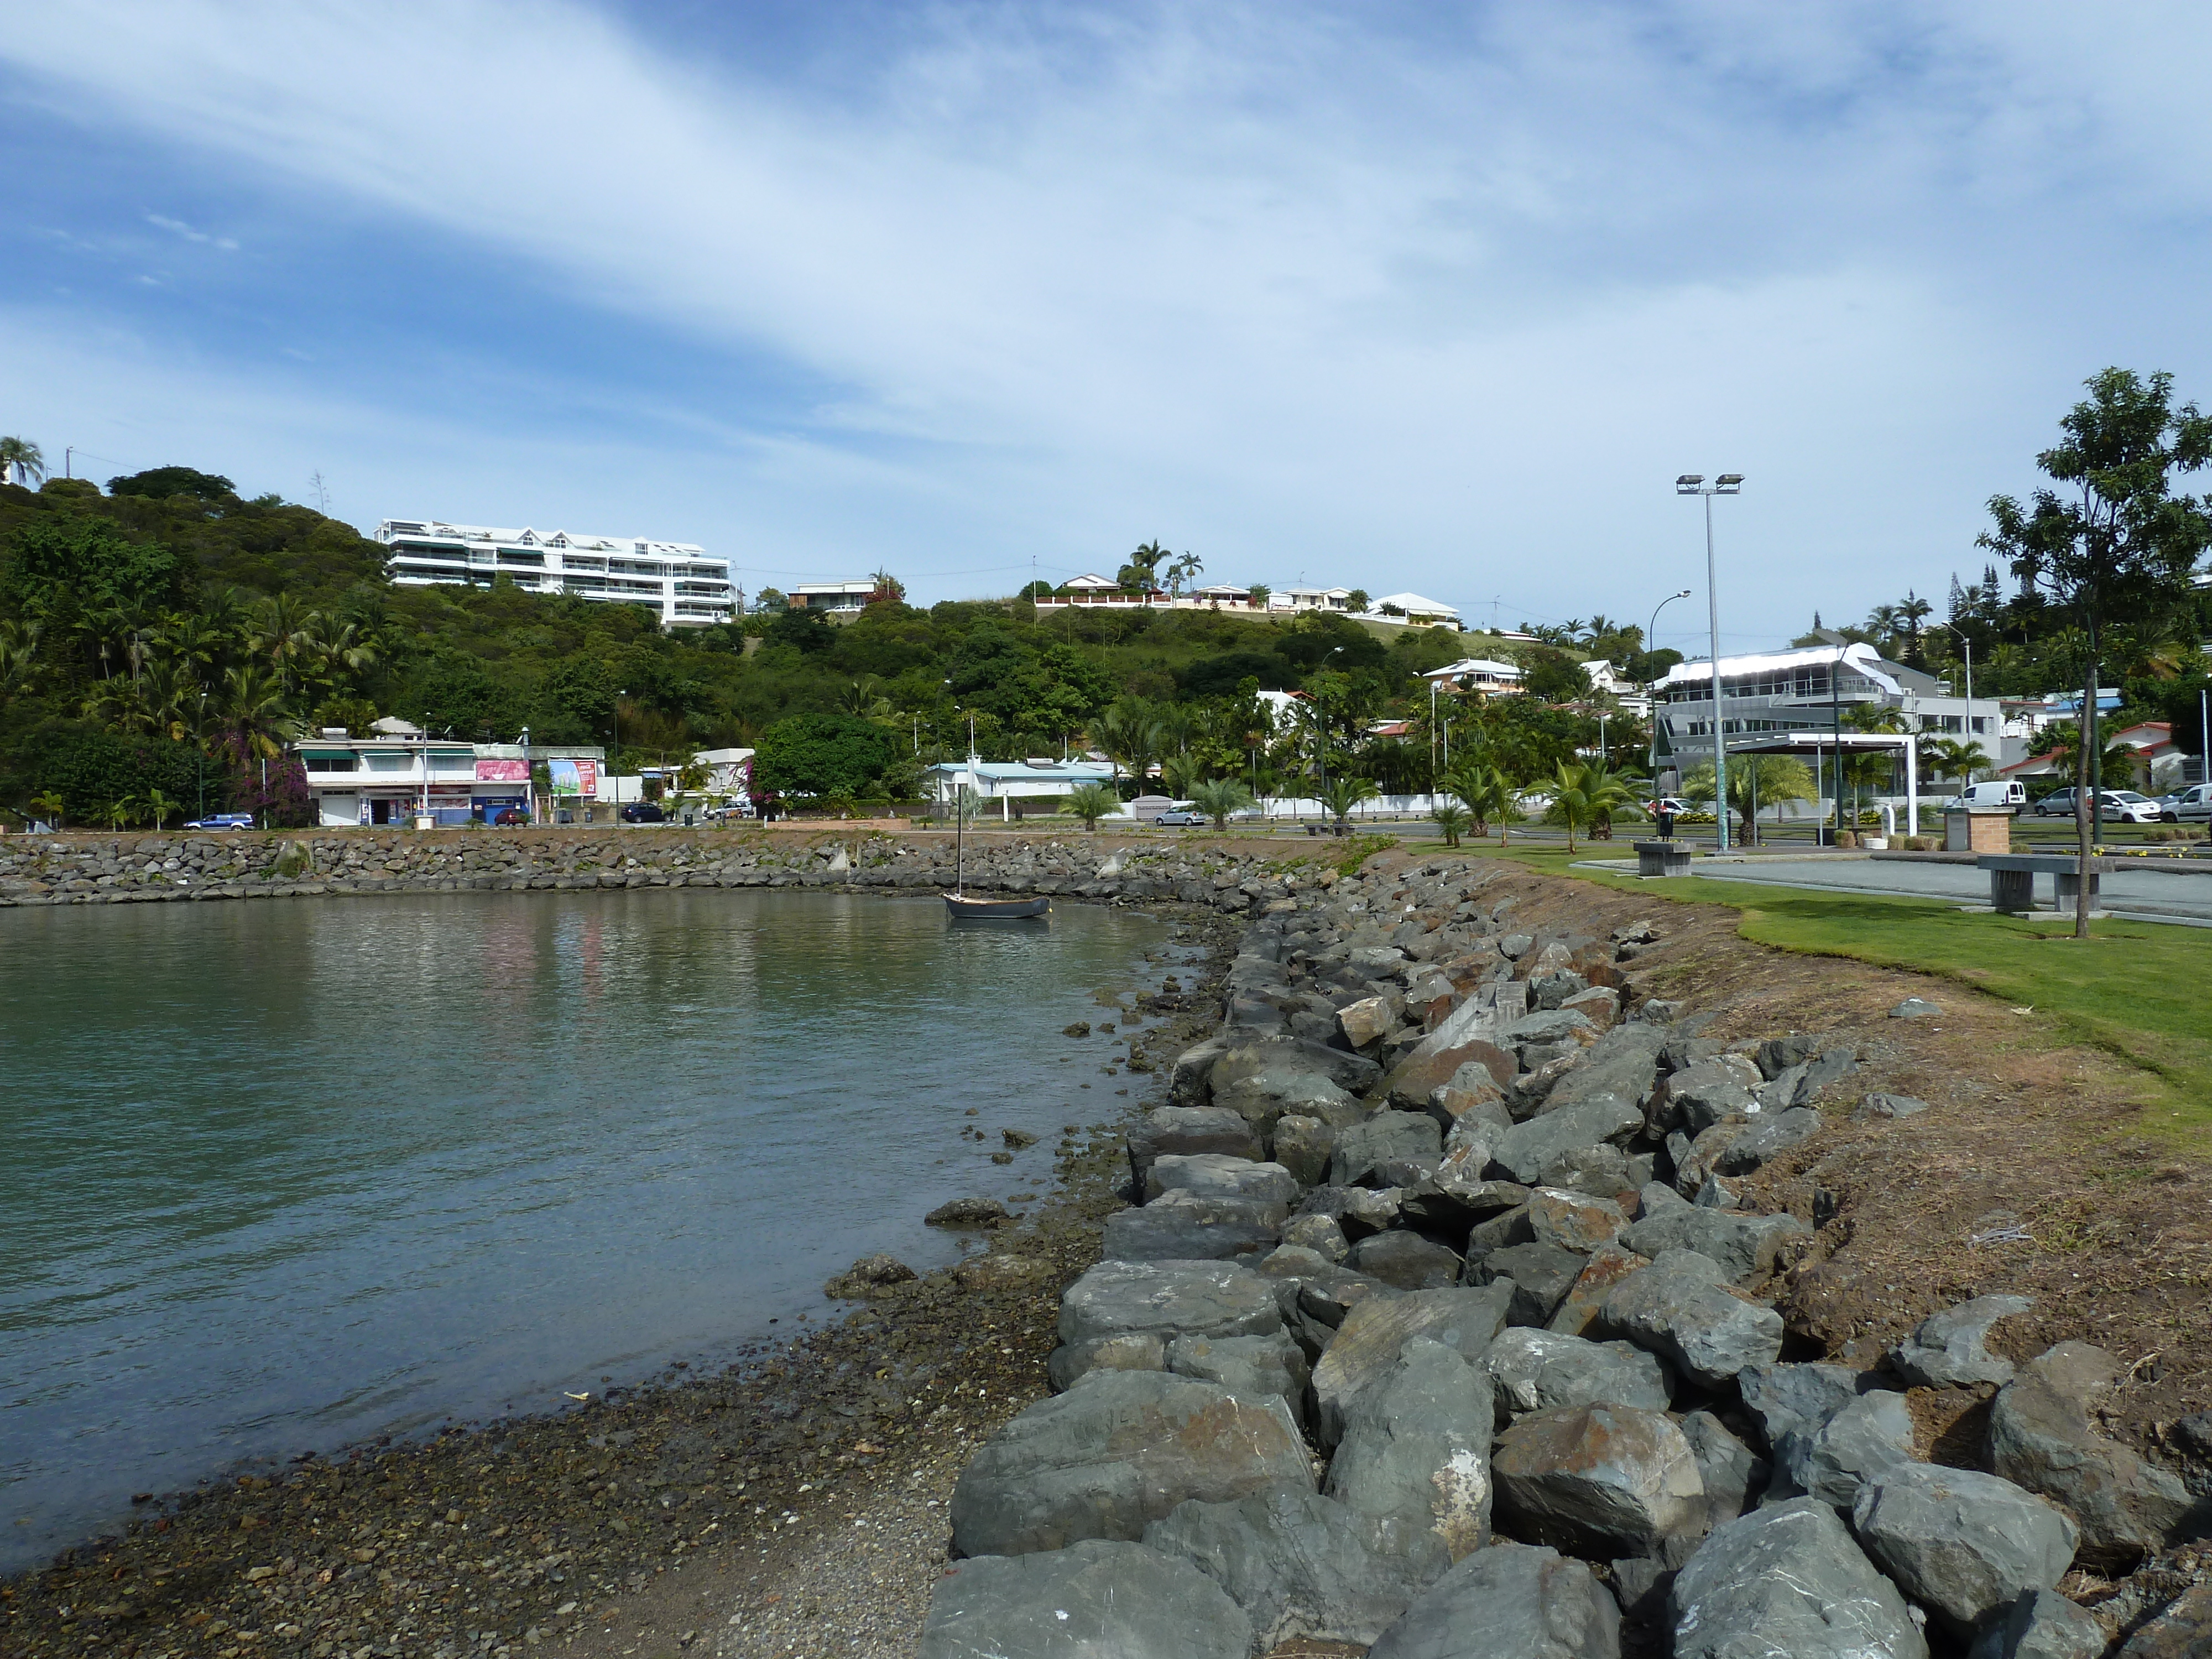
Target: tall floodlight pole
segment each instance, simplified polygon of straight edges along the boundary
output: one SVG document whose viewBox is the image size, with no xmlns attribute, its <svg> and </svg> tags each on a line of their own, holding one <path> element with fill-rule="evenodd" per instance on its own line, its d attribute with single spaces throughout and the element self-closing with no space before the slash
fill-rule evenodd
<svg viewBox="0 0 2212 1659">
<path fill-rule="evenodd" d="M 1712 495 L 1739 494 L 1744 475 L 1730 473 L 1719 475 L 1710 487 L 1705 484 L 1703 475 L 1680 475 L 1677 480 L 1678 494 L 1704 497 L 1707 548 L 1709 614 L 1712 673 L 1716 808 L 1718 851 L 1726 852 L 1729 846 L 1729 803 L 1727 792 L 1722 674 L 1711 506 Z"/>
<path fill-rule="evenodd" d="M 1690 596 L 1693 590 L 1683 590 L 1663 598 L 1655 607 L 1644 638 L 1646 654 L 1656 652 L 1656 627 L 1657 617 L 1666 605 Z M 1656 757 L 1656 743 L 1658 720 L 1657 708 L 1655 699 L 1650 717 L 1650 780 L 1655 799 L 1658 797 L 1658 769 Z M 1656 682 L 1646 682 L 1647 690 L 1656 689 Z"/>
</svg>

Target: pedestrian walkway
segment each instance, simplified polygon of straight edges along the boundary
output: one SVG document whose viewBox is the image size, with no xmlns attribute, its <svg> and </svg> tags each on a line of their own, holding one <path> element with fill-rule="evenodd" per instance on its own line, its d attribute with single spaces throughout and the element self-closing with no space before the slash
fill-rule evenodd
<svg viewBox="0 0 2212 1659">
<path fill-rule="evenodd" d="M 1990 874 L 1971 864 L 1879 859 L 1841 852 L 1796 857 L 1785 854 L 1747 854 L 1694 859 L 1691 876 L 1714 880 L 1756 883 L 1826 891 L 1907 896 L 1985 907 L 1990 903 Z M 2102 910 L 2118 918 L 2212 926 L 2212 860 L 2176 869 L 2122 867 L 2100 878 Z M 2036 879 L 2038 909 L 2051 909 L 2053 882 L 2046 876 Z M 1592 860 L 1599 868 L 1635 870 L 1633 860 Z"/>
</svg>

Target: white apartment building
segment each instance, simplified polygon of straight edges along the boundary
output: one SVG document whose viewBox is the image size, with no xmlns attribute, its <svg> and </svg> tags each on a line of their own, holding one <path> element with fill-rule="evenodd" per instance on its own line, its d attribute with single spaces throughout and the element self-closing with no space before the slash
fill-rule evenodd
<svg viewBox="0 0 2212 1659">
<path fill-rule="evenodd" d="M 1872 704 L 1899 713 L 1907 729 L 1923 736 L 1980 742 L 1995 763 L 2004 711 L 1996 698 L 1976 698 L 1971 704 L 1932 675 L 1881 658 L 1872 645 L 1853 642 L 1721 658 L 1723 728 L 1731 746 L 1759 743 L 1783 733 L 1826 732 L 1858 704 Z M 1654 688 L 1662 757 L 1678 753 L 1687 766 L 1711 757 L 1714 673 L 1709 659 L 1676 664 Z"/>
<path fill-rule="evenodd" d="M 374 532 L 374 538 L 390 547 L 390 579 L 403 585 L 488 585 L 503 575 L 527 592 L 569 594 L 596 601 L 641 605 L 656 610 L 664 626 L 703 626 L 729 621 L 738 606 L 727 560 L 708 557 L 698 545 L 631 538 L 448 524 L 442 521 L 386 520 Z"/>
</svg>

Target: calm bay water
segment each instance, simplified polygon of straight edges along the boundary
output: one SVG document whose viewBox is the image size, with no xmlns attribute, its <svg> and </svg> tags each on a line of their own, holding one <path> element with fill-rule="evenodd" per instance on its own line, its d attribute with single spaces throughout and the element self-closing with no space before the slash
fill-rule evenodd
<svg viewBox="0 0 2212 1659">
<path fill-rule="evenodd" d="M 1060 1030 L 1188 961 L 1156 919 L 1069 905 L 1042 927 L 950 925 L 938 901 L 704 890 L 27 909 L 0 914 L 0 1570 L 13 1571 L 116 1519 L 133 1492 L 173 1489 L 236 1463 L 507 1410 L 549 1410 L 577 1391 L 770 1334 L 769 1320 L 828 1309 L 818 1286 L 858 1255 L 885 1249 L 922 1267 L 952 1259 L 957 1243 L 920 1226 L 922 1212 L 956 1193 L 1042 1193 L 1059 1129 L 1121 1107 L 1103 1039 L 1071 1042 Z M 1042 1137 L 1009 1169 L 988 1162 L 1005 1126 Z"/>
</svg>

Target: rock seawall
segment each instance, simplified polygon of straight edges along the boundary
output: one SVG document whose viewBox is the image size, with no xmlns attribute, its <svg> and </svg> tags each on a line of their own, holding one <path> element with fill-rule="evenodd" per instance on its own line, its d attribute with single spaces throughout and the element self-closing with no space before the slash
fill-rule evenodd
<svg viewBox="0 0 2212 1659">
<path fill-rule="evenodd" d="M 159 834 L 11 837 L 0 844 L 0 907 L 406 893 L 685 886 L 936 890 L 953 884 L 954 850 L 951 836 L 609 828 L 604 830 Z M 1079 836 L 971 836 L 963 862 L 963 884 L 971 890 L 1130 902 L 1171 901 L 1236 914 L 1285 902 L 1336 872 L 1213 845 L 1189 848 L 1158 842 L 1127 845 Z"/>
<path fill-rule="evenodd" d="M 1845 1121 L 1892 1123 L 1847 1044 L 1789 1032 L 1724 1044 L 1705 1035 L 1714 1017 L 1650 995 L 1643 976 L 1668 944 L 1648 922 L 1586 933 L 1517 928 L 1497 868 L 1450 859 L 1285 891 L 1249 925 L 1223 988 L 1220 1029 L 1175 1062 L 1171 1100 L 1131 1131 L 1131 1207 L 1108 1219 L 1103 1261 L 1064 1293 L 1051 1399 L 1019 1413 L 969 1465 L 951 1505 L 954 1556 L 921 1644 L 923 1659 L 1134 1651 L 1164 1659 L 1328 1641 L 1389 1655 L 1874 1655 L 2102 1653 L 2113 1633 L 2054 1590 L 2074 1564 L 2118 1565 L 2212 1531 L 2212 1502 L 2097 1431 L 2095 1409 L 2119 1369 L 2099 1350 L 2069 1341 L 2016 1370 L 1983 1341 L 2025 1298 L 1982 1296 L 1936 1314 L 1869 1369 L 1826 1362 L 1802 1335 L 1788 1359 L 1778 1297 L 1825 1218 L 1753 1212 L 1741 1177 Z M 1978 1389 L 1996 1429 L 1978 1469 L 1937 1467 L 1918 1450 L 1908 1388 Z M 1129 1622 L 1171 1595 L 1187 1615 L 1168 1630 Z"/>
</svg>

